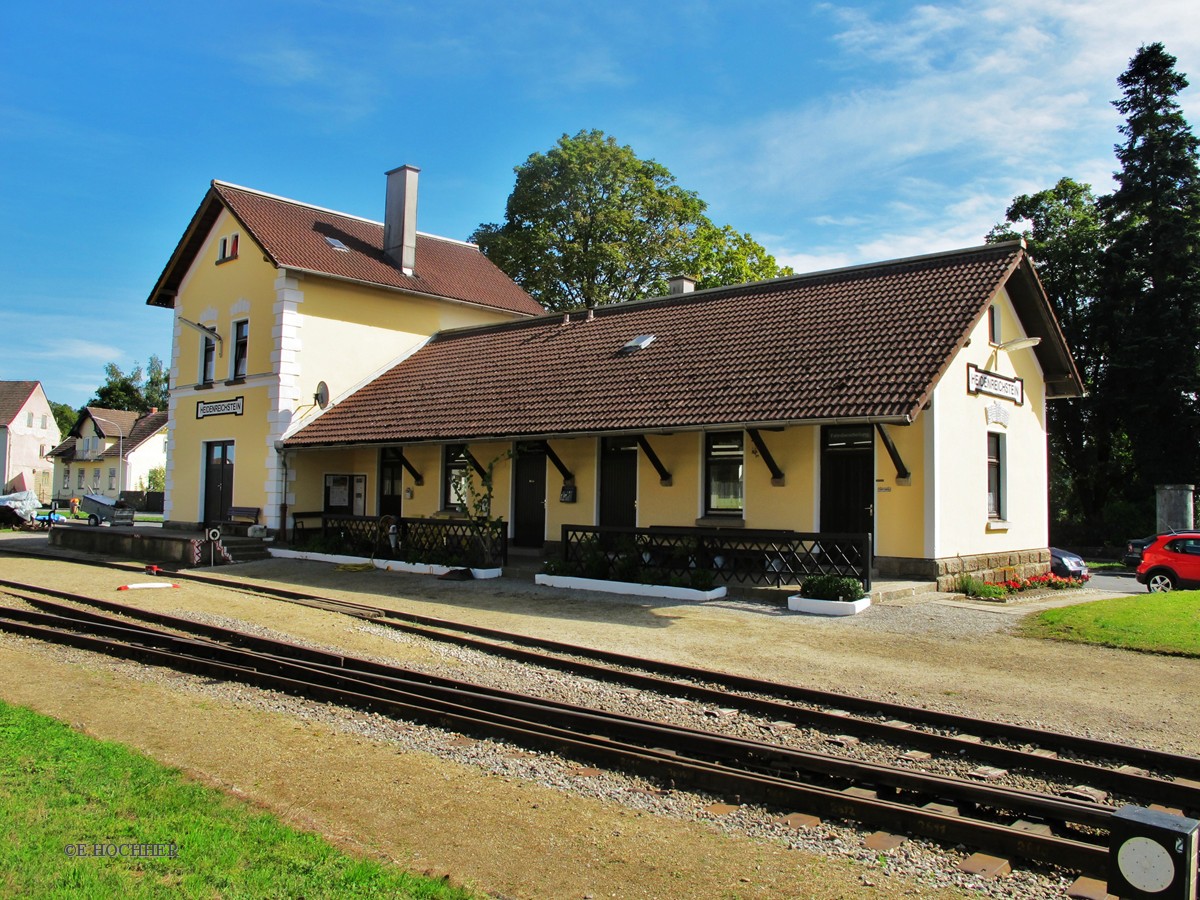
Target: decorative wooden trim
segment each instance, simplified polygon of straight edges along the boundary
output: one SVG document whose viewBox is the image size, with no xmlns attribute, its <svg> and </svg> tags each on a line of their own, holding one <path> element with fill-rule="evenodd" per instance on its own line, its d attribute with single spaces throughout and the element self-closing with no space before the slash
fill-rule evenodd
<svg viewBox="0 0 1200 900">
<path fill-rule="evenodd" d="M 887 431 L 882 423 L 876 423 L 875 427 L 896 470 L 897 478 L 902 480 L 911 478 L 911 473 L 906 466 L 899 454 L 891 435 Z"/>
<path fill-rule="evenodd" d="M 399 456 L 399 461 L 404 469 L 413 479 L 416 486 L 424 486 L 423 476 L 417 471 L 403 453 L 403 449 L 400 449 Z"/>
<path fill-rule="evenodd" d="M 645 435 L 637 435 L 637 442 L 639 447 L 655 469 L 659 476 L 661 485 L 667 487 L 672 486 L 673 482 L 672 475 L 665 467 L 649 443 Z"/>
<path fill-rule="evenodd" d="M 785 474 L 778 466 L 766 445 L 758 429 L 748 429 L 747 431 L 757 451 L 771 473 L 773 486 L 785 486 Z"/>
<path fill-rule="evenodd" d="M 487 473 L 485 469 L 470 451 L 468 447 L 464 446 L 463 451 L 463 455 L 470 464 L 480 478 L 486 478 Z"/>
<path fill-rule="evenodd" d="M 550 445 L 548 441 L 542 441 L 541 443 L 549 460 L 559 472 L 563 479 L 565 484 L 569 484 L 574 482 L 574 475 L 566 466 Z"/>
</svg>

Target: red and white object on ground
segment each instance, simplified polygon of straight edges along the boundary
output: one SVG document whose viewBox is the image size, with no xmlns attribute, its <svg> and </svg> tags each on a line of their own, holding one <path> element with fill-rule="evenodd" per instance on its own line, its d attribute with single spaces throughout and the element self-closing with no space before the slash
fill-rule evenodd
<svg viewBox="0 0 1200 900">
<path fill-rule="evenodd" d="M 116 589 L 120 591 L 138 589 L 176 588 L 180 588 L 180 584 L 172 583 L 150 582 L 152 583 L 139 583 L 123 585 Z"/>
</svg>

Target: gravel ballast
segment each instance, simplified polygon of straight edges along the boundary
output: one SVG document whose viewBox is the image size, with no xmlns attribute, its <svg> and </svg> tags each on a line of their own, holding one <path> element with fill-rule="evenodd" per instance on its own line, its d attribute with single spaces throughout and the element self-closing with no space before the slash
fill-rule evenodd
<svg viewBox="0 0 1200 900">
<path fill-rule="evenodd" d="M 880 606 L 846 621 L 792 615 L 756 601 L 736 599 L 696 605 L 632 603 L 562 595 L 510 580 L 452 586 L 417 576 L 337 572 L 325 564 L 268 562 L 223 570 L 218 575 L 277 579 L 333 596 L 540 636 L 901 702 L 1066 731 L 1190 753 L 1196 713 L 1174 697 L 1198 682 L 1196 662 L 1022 640 L 1007 633 L 1023 610 L 984 608 L 948 602 L 907 602 Z M 179 694 L 182 700 L 283 718 L 389 748 L 430 768 L 465 766 L 509 791 L 525 784 L 617 810 L 616 820 L 661 821 L 682 828 L 749 842 L 764 855 L 749 870 L 744 859 L 729 870 L 698 875 L 699 859 L 685 879 L 671 879 L 669 895 L 643 853 L 624 858 L 623 892 L 605 892 L 579 857 L 563 861 L 592 879 L 576 893 L 558 893 L 564 873 L 541 879 L 517 861 L 529 855 L 512 847 L 448 852 L 433 865 L 501 896 L 618 896 L 926 896 L 963 889 L 998 897 L 1062 897 L 1071 878 L 1058 872 L 1021 870 L 1000 881 L 984 882 L 956 871 L 963 853 L 913 840 L 885 853 L 864 848 L 865 832 L 829 823 L 801 832 L 776 824 L 777 813 L 743 806 L 720 816 L 705 809 L 718 798 L 658 789 L 646 782 L 550 756 L 256 690 L 153 669 L 6 636 L 0 639 L 0 667 L 7 699 L 31 692 L 11 667 L 32 655 L 51 665 Z M 5 577 L 45 583 L 218 624 L 327 647 L 425 671 L 653 718 L 804 747 L 805 728 L 766 734 L 769 724 L 745 716 L 529 667 L 321 611 L 238 596 L 187 582 L 180 590 L 110 594 L 124 577 L 93 568 L 81 585 L 79 567 L 4 559 Z M 803 880 L 763 874 L 774 865 L 762 862 L 785 847 L 796 848 L 794 866 L 808 866 L 807 853 L 854 861 L 848 883 Z M 566 844 L 579 839 L 575 816 L 558 815 L 554 826 Z M 351 843 L 377 847 L 380 836 L 354 834 Z M 257 788 L 247 794 L 273 808 L 279 801 Z M 679 851 L 662 858 L 669 868 L 683 864 Z M 851 752 L 871 755 L 866 741 Z M 470 835 L 469 823 L 449 829 Z"/>
</svg>

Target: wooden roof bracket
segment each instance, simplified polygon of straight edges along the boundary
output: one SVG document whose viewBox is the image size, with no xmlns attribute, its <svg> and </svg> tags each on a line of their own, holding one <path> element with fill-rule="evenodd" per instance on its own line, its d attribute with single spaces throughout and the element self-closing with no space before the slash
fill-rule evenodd
<svg viewBox="0 0 1200 900">
<path fill-rule="evenodd" d="M 655 469 L 659 476 L 660 480 L 660 485 L 668 487 L 673 485 L 672 475 L 665 467 L 649 443 L 645 435 L 637 435 L 637 442 L 639 447 Z"/>
<path fill-rule="evenodd" d="M 464 445 L 462 452 L 463 457 L 468 461 L 474 470 L 481 479 L 487 479 L 487 472 L 470 451 L 468 447 Z"/>
<path fill-rule="evenodd" d="M 748 429 L 747 432 L 758 453 L 768 468 L 772 477 L 771 482 L 773 486 L 785 486 L 785 475 L 774 459 L 764 441 L 758 429 Z"/>
<path fill-rule="evenodd" d="M 400 451 L 399 460 L 404 470 L 413 478 L 415 486 L 424 486 L 424 481 L 422 475 L 416 470 L 408 460 L 401 449 Z"/>
<path fill-rule="evenodd" d="M 574 475 L 566 466 L 550 445 L 548 441 L 542 441 L 547 457 L 559 472 L 563 479 L 564 485 L 570 484 L 574 484 Z"/>
<path fill-rule="evenodd" d="M 897 484 L 911 484 L 911 473 L 905 465 L 891 436 L 887 431 L 882 423 L 875 423 L 875 427 L 881 439 L 896 470 Z"/>
</svg>

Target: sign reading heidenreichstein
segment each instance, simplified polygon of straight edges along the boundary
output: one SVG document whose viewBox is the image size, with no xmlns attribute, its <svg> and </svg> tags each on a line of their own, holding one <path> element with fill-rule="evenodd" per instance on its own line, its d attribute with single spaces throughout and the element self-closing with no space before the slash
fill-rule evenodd
<svg viewBox="0 0 1200 900">
<path fill-rule="evenodd" d="M 196 408 L 196 418 L 201 419 L 209 416 L 228 415 L 235 415 L 239 416 L 243 414 L 244 397 L 240 396 L 230 400 L 217 401 L 211 402 L 197 401 Z"/>
<path fill-rule="evenodd" d="M 1012 378 L 980 369 L 973 364 L 968 364 L 967 368 L 968 380 L 968 392 L 975 394 L 981 393 L 1010 400 L 1019 405 L 1023 405 L 1024 397 L 1023 382 L 1022 378 Z"/>
</svg>

